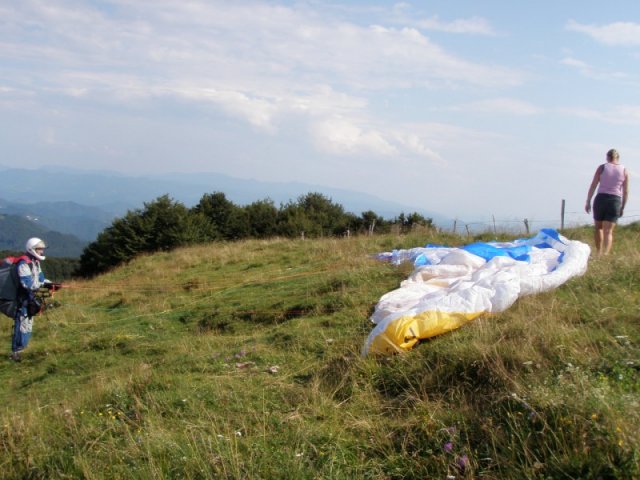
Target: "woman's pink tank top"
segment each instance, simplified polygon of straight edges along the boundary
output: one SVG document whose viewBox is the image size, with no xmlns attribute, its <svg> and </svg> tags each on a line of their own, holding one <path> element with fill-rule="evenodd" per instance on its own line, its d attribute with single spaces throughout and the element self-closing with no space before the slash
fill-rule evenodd
<svg viewBox="0 0 640 480">
<path fill-rule="evenodd" d="M 613 194 L 622 197 L 623 193 L 622 187 L 625 177 L 625 170 L 624 166 L 620 164 L 607 163 L 603 165 L 603 169 L 601 173 L 600 178 L 598 193 Z"/>
</svg>

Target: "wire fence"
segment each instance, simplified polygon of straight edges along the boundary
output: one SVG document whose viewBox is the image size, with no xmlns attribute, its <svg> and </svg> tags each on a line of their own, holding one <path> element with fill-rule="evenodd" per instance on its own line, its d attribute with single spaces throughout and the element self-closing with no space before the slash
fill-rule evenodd
<svg viewBox="0 0 640 480">
<path fill-rule="evenodd" d="M 591 215 L 578 211 L 569 211 L 556 218 L 540 219 L 532 219 L 496 218 L 493 216 L 487 220 L 477 220 L 467 221 L 460 219 L 456 219 L 449 225 L 440 225 L 441 229 L 455 233 L 469 235 L 488 232 L 499 233 L 529 234 L 544 228 L 551 228 L 558 229 L 578 227 L 593 224 L 593 219 Z M 619 219 L 618 224 L 624 225 L 640 221 L 640 211 L 627 211 L 624 216 Z"/>
</svg>

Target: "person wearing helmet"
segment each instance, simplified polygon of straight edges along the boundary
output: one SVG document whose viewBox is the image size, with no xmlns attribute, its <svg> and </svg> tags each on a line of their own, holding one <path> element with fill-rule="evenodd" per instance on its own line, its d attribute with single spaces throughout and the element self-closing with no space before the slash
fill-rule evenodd
<svg viewBox="0 0 640 480">
<path fill-rule="evenodd" d="M 17 265 L 17 270 L 20 283 L 20 287 L 18 297 L 18 306 L 14 319 L 14 328 L 12 338 L 12 350 L 11 359 L 18 362 L 21 361 L 20 352 L 25 349 L 31 337 L 32 332 L 34 312 L 31 306 L 39 288 L 53 284 L 44 277 L 41 267 L 40 262 L 45 260 L 44 251 L 46 247 L 45 242 L 38 238 L 31 238 L 26 242 L 25 251 L 25 256 L 21 258 Z"/>
</svg>

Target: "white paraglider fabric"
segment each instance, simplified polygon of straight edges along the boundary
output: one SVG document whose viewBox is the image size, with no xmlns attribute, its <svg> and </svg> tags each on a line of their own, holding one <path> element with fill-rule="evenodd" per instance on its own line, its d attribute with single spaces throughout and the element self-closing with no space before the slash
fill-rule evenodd
<svg viewBox="0 0 640 480">
<path fill-rule="evenodd" d="M 407 261 L 414 262 L 415 270 L 398 288 L 381 297 L 370 320 L 376 325 L 366 340 L 363 350 L 364 355 L 371 353 L 384 354 L 407 351 L 419 341 L 456 329 L 483 314 L 500 312 L 510 307 L 520 296 L 534 294 L 556 288 L 574 276 L 582 275 L 587 269 L 590 247 L 582 242 L 569 240 L 552 229 L 543 229 L 534 237 L 506 242 L 481 242 L 455 248 L 434 245 L 379 254 L 378 258 L 398 264 Z"/>
</svg>

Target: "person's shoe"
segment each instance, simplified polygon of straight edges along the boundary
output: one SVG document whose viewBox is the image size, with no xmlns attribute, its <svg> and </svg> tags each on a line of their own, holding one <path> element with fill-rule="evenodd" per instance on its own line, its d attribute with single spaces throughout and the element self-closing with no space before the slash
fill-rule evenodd
<svg viewBox="0 0 640 480">
<path fill-rule="evenodd" d="M 10 359 L 16 362 L 21 362 L 21 359 L 22 361 L 20 354 L 17 352 L 15 352 L 10 355 Z"/>
</svg>

